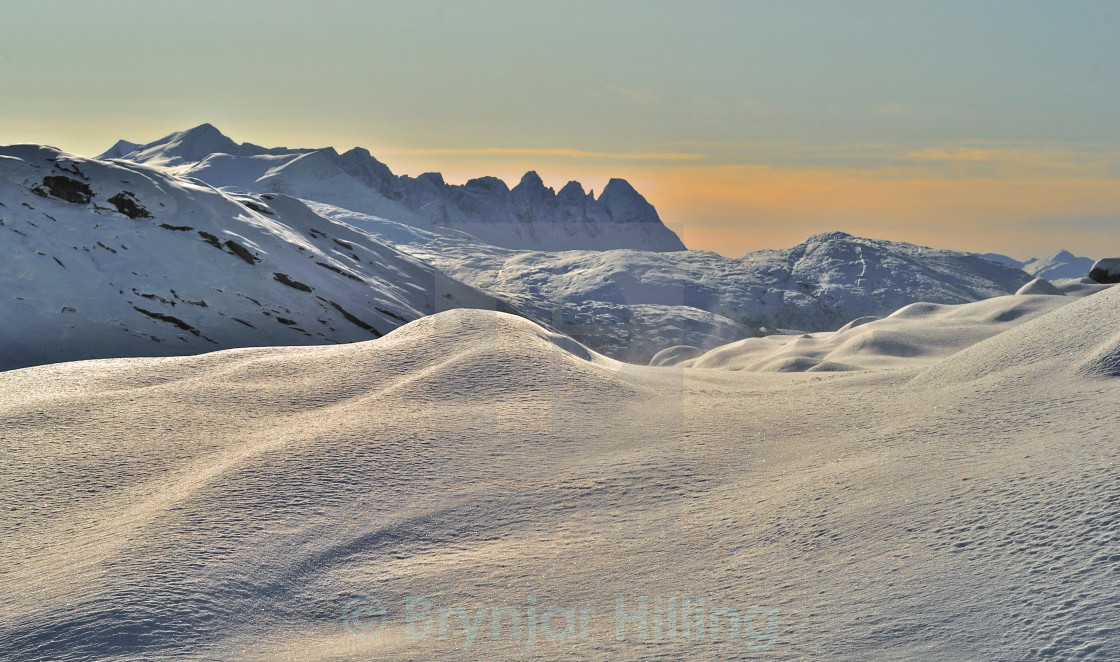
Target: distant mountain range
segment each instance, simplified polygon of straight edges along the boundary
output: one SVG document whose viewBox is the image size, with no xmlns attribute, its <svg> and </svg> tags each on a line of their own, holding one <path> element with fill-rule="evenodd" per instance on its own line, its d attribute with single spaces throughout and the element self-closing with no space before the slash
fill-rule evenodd
<svg viewBox="0 0 1120 662">
<path fill-rule="evenodd" d="M 661 349 L 678 344 L 707 349 L 738 339 L 789 330 L 812 331 L 835 330 L 856 317 L 882 316 L 913 302 L 962 303 L 1013 293 L 1032 278 L 1022 270 L 993 262 L 971 253 L 927 248 L 904 243 L 860 238 L 842 232 L 820 233 L 789 249 L 756 251 L 736 259 L 704 251 L 657 253 L 627 250 L 554 252 L 524 252 L 470 244 L 443 237 L 399 236 L 386 224 L 344 213 L 338 217 L 374 232 L 451 276 L 508 301 L 601 352 L 631 361 L 645 362 Z M 317 208 L 327 216 L 338 213 L 328 208 Z"/>
<path fill-rule="evenodd" d="M 341 207 L 422 227 L 454 228 L 466 232 L 493 245 L 519 249 L 552 250 L 629 248 L 652 251 L 680 251 L 686 248 L 677 236 L 663 224 L 656 211 L 630 184 L 621 179 L 611 179 L 598 197 L 573 180 L 558 192 L 546 187 L 536 172 L 528 172 L 511 190 L 502 180 L 492 177 L 475 178 L 462 185 L 447 184 L 439 173 L 426 173 L 418 177 L 398 176 L 364 149 L 358 147 L 341 154 L 332 148 L 313 149 L 267 148 L 248 143 L 238 144 L 208 123 L 143 145 L 121 140 L 98 159 L 120 159 L 166 168 L 179 175 L 197 179 L 216 187 L 261 193 L 278 193 L 335 204 Z"/>
<path fill-rule="evenodd" d="M 981 257 L 1016 267 L 1035 277 L 1050 280 L 1073 278 L 1086 278 L 1094 262 L 1092 258 L 1076 256 L 1066 250 L 1059 250 L 1041 258 L 1035 258 L 1022 262 L 1008 256 L 989 252 Z"/>
<path fill-rule="evenodd" d="M 451 187 L 436 174 L 398 178 L 366 151 L 298 150 L 235 143 L 208 124 L 144 145 L 121 141 L 99 159 L 86 159 L 34 144 L 0 148 L 0 284 L 0 369 L 84 358 L 190 354 L 230 347 L 348 342 L 379 337 L 407 322 L 446 308 L 473 307 L 510 311 L 553 327 L 612 357 L 643 363 L 663 348 L 686 344 L 702 351 L 737 339 L 780 332 L 834 330 L 856 318 L 885 315 L 912 302 L 962 303 L 1015 292 L 1032 278 L 1011 259 L 854 237 L 841 232 L 818 234 L 789 249 L 757 251 L 736 259 L 683 248 L 649 204 L 626 183 L 616 179 L 596 198 L 572 183 L 553 194 L 531 172 L 513 190 L 491 177 Z M 571 243 L 592 248 L 556 250 Z"/>
</svg>

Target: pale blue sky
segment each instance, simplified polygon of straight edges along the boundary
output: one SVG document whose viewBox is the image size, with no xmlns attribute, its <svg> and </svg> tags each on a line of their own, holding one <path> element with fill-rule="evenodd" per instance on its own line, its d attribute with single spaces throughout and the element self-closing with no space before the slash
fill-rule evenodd
<svg viewBox="0 0 1120 662">
<path fill-rule="evenodd" d="M 451 180 L 491 173 L 510 179 L 529 166 L 558 186 L 571 177 L 598 186 L 611 174 L 635 179 L 670 222 L 692 227 L 698 242 L 731 254 L 753 246 L 751 237 L 772 236 L 774 224 L 790 224 L 790 238 L 828 221 L 854 232 L 919 238 L 929 236 L 935 210 L 827 205 L 791 217 L 747 200 L 691 212 L 677 189 L 716 168 L 745 175 L 758 167 L 813 174 L 871 173 L 880 178 L 1092 179 L 1095 204 L 1069 209 L 1070 247 L 1094 245 L 1120 208 L 1120 2 L 712 2 L 689 6 L 682 2 L 408 2 L 102 2 L 6 0 L 0 30 L 0 143 L 35 141 L 93 156 L 121 137 L 142 142 L 207 121 L 239 141 L 304 146 L 368 147 L 396 171 L 443 170 Z M 1005 225 L 1061 221 L 1058 203 L 1033 215 L 1011 203 L 1006 210 L 943 210 Z M 1042 250 L 1042 236 L 1003 249 L 1008 252 Z M 962 235 L 940 242 L 962 246 L 970 237 Z M 1069 197 L 1067 180 L 1051 198 Z M 833 209 L 832 220 L 812 221 Z M 1095 224 L 1076 225 L 1091 213 Z"/>
</svg>

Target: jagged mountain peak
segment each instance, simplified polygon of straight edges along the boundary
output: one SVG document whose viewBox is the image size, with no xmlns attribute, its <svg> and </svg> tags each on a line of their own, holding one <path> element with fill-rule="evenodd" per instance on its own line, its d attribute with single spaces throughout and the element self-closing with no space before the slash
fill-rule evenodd
<svg viewBox="0 0 1120 662">
<path fill-rule="evenodd" d="M 566 199 L 572 199 L 583 198 L 586 194 L 581 183 L 577 181 L 569 181 L 565 186 L 561 188 L 557 195 L 561 198 Z"/>
<path fill-rule="evenodd" d="M 619 178 L 611 178 L 602 192 L 603 196 L 610 194 L 623 195 L 639 195 L 637 191 L 627 180 Z"/>
<path fill-rule="evenodd" d="M 416 179 L 419 181 L 440 189 L 444 188 L 446 184 L 441 172 L 427 172 L 420 175 Z"/>
<path fill-rule="evenodd" d="M 515 188 L 523 188 L 533 190 L 541 190 L 545 189 L 543 181 L 536 171 L 527 171 L 522 177 L 519 183 Z"/>
<path fill-rule="evenodd" d="M 661 220 L 653 206 L 624 179 L 612 178 L 604 188 L 596 202 L 604 209 L 606 213 L 614 223 L 637 223 L 662 225 Z M 678 249 L 669 250 L 683 250 L 683 242 Z"/>
<path fill-rule="evenodd" d="M 413 177 L 396 175 L 364 148 L 356 147 L 340 155 L 333 147 L 314 149 L 267 148 L 234 142 L 211 124 L 205 123 L 140 146 L 124 141 L 103 155 L 168 168 L 220 188 L 257 193 L 276 192 L 394 220 L 413 226 L 458 228 L 490 244 L 506 247 L 549 250 L 634 248 L 639 250 L 672 251 L 685 249 L 679 238 L 663 225 L 653 206 L 623 179 L 611 179 L 597 200 L 593 191 L 586 194 L 579 182 L 568 182 L 559 195 L 534 171 L 526 172 L 512 189 L 491 176 L 473 179 L 463 185 L 449 185 L 438 171 Z"/>
<path fill-rule="evenodd" d="M 468 180 L 464 186 L 466 189 L 493 192 L 501 192 L 508 193 L 510 190 L 505 181 L 499 178 L 491 176 L 485 176 L 478 178 Z"/>
</svg>

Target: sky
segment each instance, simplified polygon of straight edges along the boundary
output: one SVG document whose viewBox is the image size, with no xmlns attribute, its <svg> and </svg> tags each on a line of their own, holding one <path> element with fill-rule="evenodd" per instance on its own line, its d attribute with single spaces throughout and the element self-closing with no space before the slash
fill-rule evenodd
<svg viewBox="0 0 1120 662">
<path fill-rule="evenodd" d="M 269 146 L 367 148 L 399 175 L 439 170 L 450 183 L 490 174 L 514 184 L 531 168 L 555 188 L 573 179 L 598 192 L 611 176 L 629 179 L 689 246 L 735 257 L 753 249 L 789 247 L 815 232 L 841 230 L 858 235 L 1027 258 L 1066 248 L 1093 258 L 1120 252 L 1120 2 L 1071 1 L 769 2 L 431 2 L 385 3 L 372 1 L 166 2 L 5 0 L 0 32 L 0 143 L 37 142 L 94 157 L 122 138 L 142 143 L 209 121 L 233 139 Z"/>
</svg>

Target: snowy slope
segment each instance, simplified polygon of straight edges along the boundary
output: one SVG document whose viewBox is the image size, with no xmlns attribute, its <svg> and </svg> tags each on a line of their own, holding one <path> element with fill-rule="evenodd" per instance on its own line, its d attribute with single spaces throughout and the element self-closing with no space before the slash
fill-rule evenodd
<svg viewBox="0 0 1120 662">
<path fill-rule="evenodd" d="M 1110 660 L 1120 658 L 1118 431 L 1120 287 L 1085 297 L 1008 297 L 962 309 L 973 323 L 1014 310 L 1033 318 L 931 364 L 847 373 L 784 374 L 628 366 L 605 359 L 524 319 L 492 312 L 455 310 L 424 318 L 377 340 L 334 347 L 245 349 L 186 358 L 111 360 L 38 367 L 0 374 L 0 600 L 0 659 L 463 660 L 549 659 Z M 959 342 L 951 310 L 919 308 L 898 313 L 896 331 L 930 347 Z M 868 366 L 894 355 L 882 345 L 865 347 Z"/>
<path fill-rule="evenodd" d="M 661 221 L 655 209 L 625 181 L 613 178 L 598 198 L 573 181 L 558 192 L 544 186 L 536 172 L 527 173 L 512 190 L 493 176 L 472 180 L 461 186 L 446 184 L 437 172 L 416 177 L 396 176 L 366 150 L 357 147 L 341 155 L 331 148 L 313 149 L 266 148 L 235 142 L 207 123 L 143 145 L 122 141 L 100 156 L 171 168 L 178 174 L 193 176 L 214 186 L 261 193 L 282 193 L 426 228 L 436 227 L 460 229 L 490 244 L 513 248 L 547 250 L 629 248 L 660 251 L 684 250 L 683 244 Z"/>
<path fill-rule="evenodd" d="M 381 242 L 316 215 L 300 201 L 283 195 L 233 196 L 148 166 L 88 160 L 34 144 L 0 148 L 0 280 L 0 369 L 94 357 L 182 355 L 243 346 L 337 343 L 376 338 L 411 320 L 458 304 L 496 308 L 497 302 Z"/>
</svg>

